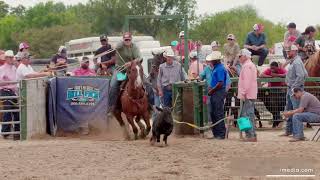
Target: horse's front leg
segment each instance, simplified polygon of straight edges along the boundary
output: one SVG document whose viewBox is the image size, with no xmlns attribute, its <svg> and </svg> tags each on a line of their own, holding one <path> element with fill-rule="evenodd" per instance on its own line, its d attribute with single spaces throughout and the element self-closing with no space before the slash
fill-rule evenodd
<svg viewBox="0 0 320 180">
<path fill-rule="evenodd" d="M 134 134 L 134 137 L 136 141 L 138 138 L 138 130 L 134 122 L 134 116 L 130 115 L 126 115 L 127 117 L 128 122 L 131 126 L 133 130 Z"/>
<path fill-rule="evenodd" d="M 141 134 L 140 135 L 141 138 L 145 138 L 146 137 L 145 132 L 145 126 L 140 119 L 141 119 L 140 116 L 137 116 L 135 119 L 135 120 L 138 125 L 140 129 Z"/>
<path fill-rule="evenodd" d="M 143 118 L 147 127 L 145 130 L 144 134 L 145 134 L 146 137 L 149 133 L 151 129 L 150 120 L 150 116 L 149 111 L 145 111 L 147 112 L 144 112 Z"/>
</svg>

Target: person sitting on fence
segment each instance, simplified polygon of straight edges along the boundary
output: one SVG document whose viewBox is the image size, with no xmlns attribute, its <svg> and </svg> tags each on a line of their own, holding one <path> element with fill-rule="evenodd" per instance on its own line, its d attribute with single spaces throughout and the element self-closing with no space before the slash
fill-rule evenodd
<svg viewBox="0 0 320 180">
<path fill-rule="evenodd" d="M 20 52 L 19 57 L 19 58 L 21 62 L 18 67 L 16 73 L 18 82 L 19 81 L 24 79 L 35 78 L 49 76 L 51 75 L 51 72 L 35 72 L 31 66 L 31 58 L 30 54 L 26 51 L 24 52 Z"/>
<path fill-rule="evenodd" d="M 211 46 L 211 50 L 212 50 L 210 54 L 214 52 L 215 51 L 219 51 L 220 45 L 218 41 L 214 41 L 209 45 Z"/>
<path fill-rule="evenodd" d="M 240 50 L 240 48 L 238 44 L 234 35 L 233 34 L 229 34 L 227 37 L 228 42 L 224 44 L 223 50 L 224 48 L 224 60 L 226 64 L 230 64 L 230 68 L 232 68 L 236 73 L 237 71 L 237 75 L 241 74 L 240 73 L 241 66 L 238 59 L 238 55 Z"/>
<path fill-rule="evenodd" d="M 300 56 L 303 62 L 305 62 L 309 57 L 310 56 L 315 53 L 316 49 L 315 44 L 315 39 L 316 31 L 315 27 L 311 26 L 308 26 L 302 34 L 296 39 L 295 43 L 298 47 L 299 51 L 298 53 Z"/>
<path fill-rule="evenodd" d="M 296 39 L 300 36 L 300 32 L 296 29 L 296 24 L 292 22 L 287 25 L 287 30 L 284 35 L 283 48 L 283 54 L 285 58 L 286 59 L 287 59 L 287 55 L 285 49 L 286 49 L 292 45 L 293 45 Z"/>
<path fill-rule="evenodd" d="M 240 113 L 240 117 L 249 117 L 251 121 L 252 127 L 252 129 L 245 131 L 246 135 L 246 137 L 245 141 L 254 142 L 258 141 L 257 140 L 257 136 L 255 130 L 255 113 L 254 102 L 257 98 L 258 91 L 257 78 L 257 69 L 255 65 L 251 60 L 251 53 L 250 51 L 246 49 L 242 49 L 240 52 L 239 59 L 242 66 L 239 78 L 238 87 L 238 98 L 243 102 L 242 107 L 242 109 Z"/>
<path fill-rule="evenodd" d="M 64 76 L 66 74 L 67 70 L 67 51 L 66 47 L 62 46 L 60 46 L 58 50 L 58 53 L 53 56 L 50 62 L 50 69 L 54 70 L 56 75 L 59 76 Z"/>
<path fill-rule="evenodd" d="M 160 98 L 161 99 L 164 106 L 168 107 L 172 107 L 172 85 L 177 82 L 182 81 L 186 79 L 185 73 L 180 63 L 176 61 L 174 61 L 174 53 L 171 51 L 167 51 L 163 54 L 166 59 L 166 62 L 160 65 L 159 70 L 158 79 L 157 85 Z"/>
<path fill-rule="evenodd" d="M 97 62 L 97 74 L 102 75 L 111 75 L 115 65 L 116 58 L 115 56 L 116 52 L 111 50 L 113 49 L 112 48 L 110 44 L 108 44 L 108 39 L 106 35 L 102 35 L 101 37 L 100 35 L 100 41 L 102 46 L 95 52 L 95 56 L 98 56 L 104 53 L 107 53 L 96 59 L 95 57 L 94 61 L 96 62 L 98 58 L 101 61 Z"/>
<path fill-rule="evenodd" d="M 89 66 L 89 58 L 85 56 L 84 56 L 81 61 L 81 67 L 76 69 L 72 72 L 73 76 L 96 76 L 96 75 L 95 71 L 90 69 Z"/>
<path fill-rule="evenodd" d="M 295 88 L 304 88 L 305 79 L 307 78 L 308 74 L 305 68 L 301 58 L 298 54 L 298 47 L 295 45 L 293 45 L 286 49 L 289 61 L 289 66 L 288 71 L 286 75 L 286 81 L 285 79 L 288 89 L 287 87 L 286 104 L 286 110 L 288 111 L 296 109 L 299 107 L 299 100 L 292 96 L 292 89 Z M 289 117 L 287 121 L 286 126 L 285 133 L 279 136 L 287 136 L 291 135 L 293 130 L 292 123 L 292 117 Z"/>
<path fill-rule="evenodd" d="M 290 142 L 302 141 L 305 140 L 304 134 L 303 131 L 304 125 L 303 127 L 303 122 L 312 123 L 320 123 L 320 102 L 318 98 L 311 94 L 307 92 L 303 91 L 303 89 L 301 88 L 293 88 L 293 96 L 301 101 L 300 102 L 299 108 L 292 110 L 284 112 L 284 116 L 288 118 L 288 117 L 292 117 L 293 131 L 292 130 L 293 135 L 293 139 L 290 140 Z"/>
<path fill-rule="evenodd" d="M 259 57 L 258 66 L 262 66 L 268 54 L 268 50 L 266 47 L 266 37 L 264 33 L 264 26 L 261 24 L 255 24 L 253 27 L 253 31 L 249 33 L 248 33 L 244 47 L 248 49 L 252 54 L 253 55 L 258 55 Z"/>
<path fill-rule="evenodd" d="M 275 62 L 275 61 L 271 63 L 269 68 L 266 69 L 260 76 L 260 77 L 267 78 L 285 78 L 287 73 L 286 69 L 283 68 L 279 66 L 278 62 Z M 268 87 L 280 87 L 285 85 L 285 83 L 283 82 L 268 82 Z"/>
<path fill-rule="evenodd" d="M 226 94 L 226 86 L 227 72 L 224 66 L 221 62 L 223 58 L 222 54 L 218 51 L 214 51 L 213 53 L 207 56 L 206 60 L 210 62 L 214 67 L 212 72 L 212 76 L 209 89 L 208 90 L 208 95 L 210 96 L 211 110 L 211 115 L 210 113 L 211 119 L 213 124 L 224 118 L 224 101 Z M 213 137 L 216 139 L 225 139 L 225 135 L 226 131 L 224 120 L 216 125 L 212 128 Z"/>
<path fill-rule="evenodd" d="M 0 96 L 17 96 L 17 83 L 16 68 L 14 64 L 14 54 L 12 50 L 9 50 L 5 52 L 5 64 L 0 67 Z M 6 112 L 4 113 L 3 114 L 3 122 L 19 121 L 20 120 L 19 116 L 19 112 Z M 19 109 L 19 107 L 15 106 L 18 100 L 14 99 L 9 99 L 7 100 L 3 100 L 4 110 L 8 110 Z M 3 133 L 7 133 L 11 131 L 11 126 L 13 125 L 8 124 L 4 124 L 3 123 L 1 132 Z M 14 124 L 14 131 L 19 132 L 20 130 L 20 124 Z M 20 138 L 20 133 L 18 134 L 14 134 L 14 140 L 19 140 Z M 8 138 L 9 134 L 4 134 L 3 136 L 5 139 Z"/>
<path fill-rule="evenodd" d="M 184 40 L 185 35 L 184 31 L 181 31 L 179 34 L 180 41 L 176 47 L 175 55 L 177 56 L 181 56 L 182 58 L 180 59 L 184 60 L 185 52 L 185 38 Z M 190 52 L 196 49 L 196 48 L 194 44 L 191 40 L 186 41 L 188 42 L 188 52 Z"/>
<path fill-rule="evenodd" d="M 188 78 L 192 80 L 198 78 L 200 73 L 203 71 L 203 65 L 199 60 L 197 56 L 197 52 L 196 51 L 192 51 L 189 55 L 190 59 L 190 64 L 188 74 Z"/>
</svg>

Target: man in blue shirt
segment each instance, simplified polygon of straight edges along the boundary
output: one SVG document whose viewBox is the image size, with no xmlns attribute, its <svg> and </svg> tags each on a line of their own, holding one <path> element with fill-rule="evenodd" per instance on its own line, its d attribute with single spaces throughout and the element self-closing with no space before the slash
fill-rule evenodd
<svg viewBox="0 0 320 180">
<path fill-rule="evenodd" d="M 206 80 L 207 86 L 208 88 L 212 87 L 210 86 L 212 77 L 212 72 L 214 68 L 213 64 L 208 61 L 206 61 L 207 64 L 204 69 L 200 74 L 200 76 L 199 74 L 200 80 Z M 211 115 L 212 106 L 211 105 L 210 98 L 207 98 L 206 103 L 207 103 L 208 121 L 211 122 L 212 122 Z M 231 86 L 231 80 L 229 75 L 227 72 L 226 87 L 226 92 L 228 92 L 228 91 Z"/>
<path fill-rule="evenodd" d="M 224 66 L 221 62 L 221 60 L 223 57 L 220 51 L 214 51 L 213 53 L 207 56 L 206 61 L 209 61 L 210 65 L 214 67 L 212 71 L 211 79 L 208 90 L 208 95 L 210 96 L 211 110 L 211 114 L 210 112 L 212 123 L 215 123 L 220 120 L 224 118 L 224 101 L 226 94 L 226 88 L 227 72 Z M 226 132 L 224 120 L 212 128 L 212 132 L 215 139 L 225 139 L 225 132 Z"/>
<path fill-rule="evenodd" d="M 266 37 L 264 33 L 264 26 L 261 24 L 255 24 L 253 27 L 254 31 L 248 33 L 244 47 L 245 48 L 247 48 L 252 54 L 253 55 L 258 55 L 259 57 L 258 66 L 262 66 L 268 54 L 268 50 L 266 47 Z"/>
</svg>

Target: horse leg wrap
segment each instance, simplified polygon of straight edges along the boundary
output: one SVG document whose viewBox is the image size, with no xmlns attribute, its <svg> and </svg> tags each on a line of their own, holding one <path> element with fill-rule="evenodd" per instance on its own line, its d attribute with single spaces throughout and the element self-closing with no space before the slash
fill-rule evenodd
<svg viewBox="0 0 320 180">
<path fill-rule="evenodd" d="M 137 123 L 140 129 L 141 133 L 141 135 L 139 135 L 143 138 L 146 137 L 145 131 L 145 127 L 143 123 L 140 121 L 137 122 Z"/>
</svg>

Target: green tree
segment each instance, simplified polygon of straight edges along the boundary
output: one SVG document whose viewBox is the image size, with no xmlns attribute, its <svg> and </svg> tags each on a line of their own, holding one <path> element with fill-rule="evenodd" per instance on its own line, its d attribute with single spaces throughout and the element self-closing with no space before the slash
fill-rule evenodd
<svg viewBox="0 0 320 180">
<path fill-rule="evenodd" d="M 257 23 L 262 23 L 265 27 L 265 31 L 267 38 L 267 43 L 268 47 L 274 46 L 272 45 L 277 42 L 282 41 L 285 30 L 285 26 L 281 24 L 276 25 L 269 21 L 263 18 L 258 15 L 256 9 L 251 6 L 247 5 L 226 11 L 217 13 L 213 15 L 207 15 L 201 18 L 198 24 L 196 24 L 192 27 L 191 34 L 191 38 L 201 40 L 208 45 L 211 41 L 216 40 L 223 44 L 226 40 L 226 36 L 230 33 L 235 34 L 238 42 L 241 46 L 243 46 L 248 32 L 252 31 L 252 26 Z"/>
<path fill-rule="evenodd" d="M 0 18 L 2 18 L 6 16 L 8 14 L 9 10 L 9 5 L 4 2 L 5 1 L 0 1 Z"/>
<path fill-rule="evenodd" d="M 13 40 L 12 35 L 13 33 L 18 32 L 21 30 L 22 26 L 21 22 L 17 16 L 9 15 L 8 15 L 0 19 L 0 49 L 10 49 L 15 50 L 17 47 L 16 42 Z"/>
<path fill-rule="evenodd" d="M 91 32 L 91 24 L 72 24 L 70 25 L 65 25 L 63 26 L 59 25 L 45 28 L 41 29 L 37 28 L 29 29 L 22 33 L 18 33 L 14 34 L 15 40 L 16 42 L 20 42 L 24 41 L 29 42 L 31 48 L 30 49 L 31 53 L 37 58 L 46 58 L 50 57 L 57 52 L 59 46 L 70 40 L 79 38 L 86 37 L 93 35 Z"/>
<path fill-rule="evenodd" d="M 10 14 L 15 15 L 20 17 L 24 15 L 26 10 L 26 9 L 23 5 L 19 5 L 16 7 L 11 7 Z"/>
</svg>

